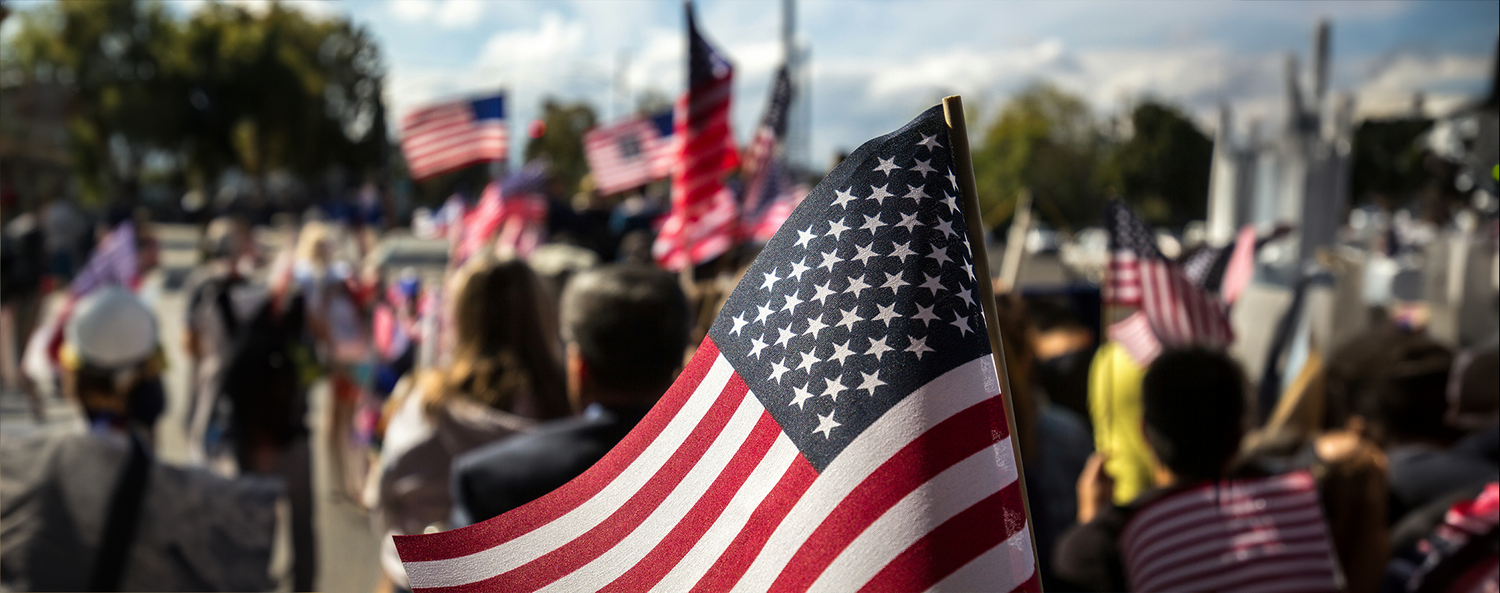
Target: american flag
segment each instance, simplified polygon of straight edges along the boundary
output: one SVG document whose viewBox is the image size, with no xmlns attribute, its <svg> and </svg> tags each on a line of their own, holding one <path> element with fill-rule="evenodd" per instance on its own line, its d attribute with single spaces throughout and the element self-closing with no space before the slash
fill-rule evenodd
<svg viewBox="0 0 1500 593">
<path fill-rule="evenodd" d="M 593 128 L 584 137 L 585 152 L 596 188 L 602 195 L 609 195 L 637 187 L 669 176 L 677 155 L 673 141 L 673 113 L 669 111 L 649 117 L 638 117 L 608 126 Z"/>
<path fill-rule="evenodd" d="M 765 185 L 760 188 L 764 198 L 758 212 L 752 211 L 747 207 L 744 218 L 749 221 L 748 238 L 757 243 L 764 243 L 774 235 L 808 193 L 807 186 L 793 179 L 784 160 L 778 158 L 771 161 L 765 166 Z"/>
<path fill-rule="evenodd" d="M 401 129 L 402 138 L 401 143 L 411 176 L 416 181 L 476 163 L 505 160 L 508 152 L 508 134 L 506 126 L 503 94 L 475 99 L 469 99 L 440 103 L 415 110 L 403 118 Z"/>
<path fill-rule="evenodd" d="M 1193 283 L 1177 264 L 1164 257 L 1156 246 L 1153 235 L 1123 202 L 1116 200 L 1109 204 L 1106 216 L 1111 248 L 1109 275 L 1104 297 L 1111 304 L 1139 307 L 1152 331 L 1148 334 L 1167 347 L 1193 345 L 1224 346 L 1234 341 L 1226 304 Z M 1127 344 L 1127 351 L 1146 348 L 1132 348 Z"/>
<path fill-rule="evenodd" d="M 761 204 L 780 193 L 776 176 L 786 177 L 785 166 L 771 167 L 772 162 L 779 159 L 779 150 L 787 125 L 788 110 L 792 96 L 792 87 L 787 69 L 784 64 L 778 71 L 767 108 L 760 125 L 746 152 L 743 170 L 748 177 L 743 200 L 744 211 L 748 213 L 758 213 Z"/>
<path fill-rule="evenodd" d="M 1305 470 L 1271 477 L 1207 483 L 1151 502 L 1134 513 L 1122 532 L 1120 546 L 1132 591 L 1338 591 L 1334 560 L 1313 477 Z"/>
<path fill-rule="evenodd" d="M 547 214 L 546 198 L 541 193 L 547 170 L 545 163 L 537 161 L 527 165 L 519 172 L 507 178 L 503 183 L 491 182 L 486 187 L 475 210 L 465 218 L 462 240 L 458 243 L 457 256 L 459 262 L 466 261 L 494 236 L 499 249 L 524 257 L 528 256 L 542 240 Z"/>
<path fill-rule="evenodd" d="M 85 266 L 74 279 L 70 286 L 70 293 L 76 297 L 84 296 L 101 287 L 117 285 L 129 288 L 134 281 L 137 271 L 137 260 L 136 237 L 133 223 L 127 220 L 119 224 L 101 240 Z"/>
<path fill-rule="evenodd" d="M 1039 584 L 1003 402 L 984 322 L 942 108 L 932 108 L 902 129 L 861 146 L 816 187 L 749 268 L 683 373 L 630 435 L 584 475 L 537 501 L 477 525 L 428 535 L 398 536 L 395 542 L 416 591 L 572 590 L 1039 590 Z"/>
<path fill-rule="evenodd" d="M 688 92 L 677 102 L 674 123 L 680 151 L 673 173 L 670 210 L 653 246 L 654 257 L 663 267 L 676 270 L 701 263 L 724 253 L 733 246 L 739 209 L 732 193 L 724 183 L 723 176 L 738 163 L 729 121 L 733 68 L 729 61 L 701 36 L 696 26 L 691 3 L 686 8 L 689 40 L 689 70 Z"/>
</svg>

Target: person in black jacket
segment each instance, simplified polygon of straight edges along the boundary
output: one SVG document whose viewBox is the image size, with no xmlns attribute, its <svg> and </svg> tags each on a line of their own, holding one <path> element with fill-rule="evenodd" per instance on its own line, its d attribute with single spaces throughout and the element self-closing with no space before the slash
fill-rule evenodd
<svg viewBox="0 0 1500 593">
<path fill-rule="evenodd" d="M 582 474 L 625 437 L 671 385 L 684 358 L 690 323 L 686 298 L 673 275 L 647 266 L 617 265 L 584 272 L 570 281 L 564 292 L 561 307 L 563 337 L 567 347 L 567 372 L 569 399 L 580 415 L 541 424 L 536 430 L 497 441 L 455 458 L 452 471 L 453 528 L 489 519 L 533 501 Z"/>
</svg>

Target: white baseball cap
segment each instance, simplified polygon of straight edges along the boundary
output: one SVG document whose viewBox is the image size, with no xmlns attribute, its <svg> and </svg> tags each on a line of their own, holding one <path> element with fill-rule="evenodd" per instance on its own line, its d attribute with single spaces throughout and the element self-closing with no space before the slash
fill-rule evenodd
<svg viewBox="0 0 1500 593">
<path fill-rule="evenodd" d="M 144 361 L 154 353 L 158 345 L 157 323 L 152 313 L 132 292 L 116 287 L 109 287 L 97 291 L 87 296 L 79 302 L 68 322 L 65 337 L 82 362 L 94 366 L 109 369 L 128 367 Z"/>
</svg>

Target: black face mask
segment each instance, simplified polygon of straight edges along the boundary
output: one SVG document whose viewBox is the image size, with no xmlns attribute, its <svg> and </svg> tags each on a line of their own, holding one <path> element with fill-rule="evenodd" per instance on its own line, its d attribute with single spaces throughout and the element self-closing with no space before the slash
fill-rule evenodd
<svg viewBox="0 0 1500 593">
<path fill-rule="evenodd" d="M 129 394 L 127 409 L 127 414 L 130 421 L 148 428 L 153 427 L 164 410 L 165 404 L 165 398 L 164 389 L 160 378 L 139 381 Z"/>
</svg>

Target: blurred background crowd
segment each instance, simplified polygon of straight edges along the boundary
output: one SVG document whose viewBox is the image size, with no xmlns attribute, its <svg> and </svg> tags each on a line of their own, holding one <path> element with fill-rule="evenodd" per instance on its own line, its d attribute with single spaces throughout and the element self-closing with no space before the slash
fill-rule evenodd
<svg viewBox="0 0 1500 593">
<path fill-rule="evenodd" d="M 0 3 L 5 32 L 0 77 L 0 194 L 4 233 L 0 368 L 0 586 L 8 590 L 404 590 L 408 585 L 390 537 L 474 524 L 534 500 L 580 474 L 620 441 L 672 382 L 763 242 L 824 170 L 790 158 L 748 163 L 727 176 L 732 191 L 760 188 L 732 247 L 685 266 L 663 262 L 652 246 L 672 205 L 667 173 L 643 172 L 635 184 L 608 177 L 600 159 L 635 159 L 642 147 L 592 154 L 590 134 L 656 119 L 673 106 L 663 93 L 643 93 L 629 116 L 606 123 L 587 101 L 540 100 L 516 153 L 415 173 L 409 134 L 421 126 L 386 113 L 383 48 L 363 25 L 281 4 L 206 3 L 187 12 L 163 2 Z M 1298 474 L 1310 476 L 1344 591 L 1493 591 L 1500 578 L 1500 383 L 1500 251 L 1495 34 L 1484 92 L 1436 112 L 1414 88 L 1409 112 L 1358 119 L 1353 98 L 1328 89 L 1330 23 L 1316 25 L 1309 70 L 1287 63 L 1282 121 L 1238 135 L 1227 103 L 1212 134 L 1170 98 L 1142 98 L 1117 117 L 1096 117 L 1086 100 L 1045 81 L 1019 88 L 997 108 L 977 114 L 974 156 L 1042 580 L 1048 590 L 1127 590 L 1135 540 L 1121 529 L 1156 500 L 1203 485 Z M 1123 333 L 1132 311 L 1111 303 L 1107 199 L 1120 197 L 1147 223 L 1159 253 L 1232 305 L 1233 342 L 1224 348 L 1139 348 Z M 807 132 L 798 102 L 773 93 L 762 128 L 783 148 Z M 784 58 L 792 88 L 808 83 L 807 52 L 787 32 Z M 1252 264 L 1232 282 L 1235 241 L 1254 243 Z"/>
</svg>

